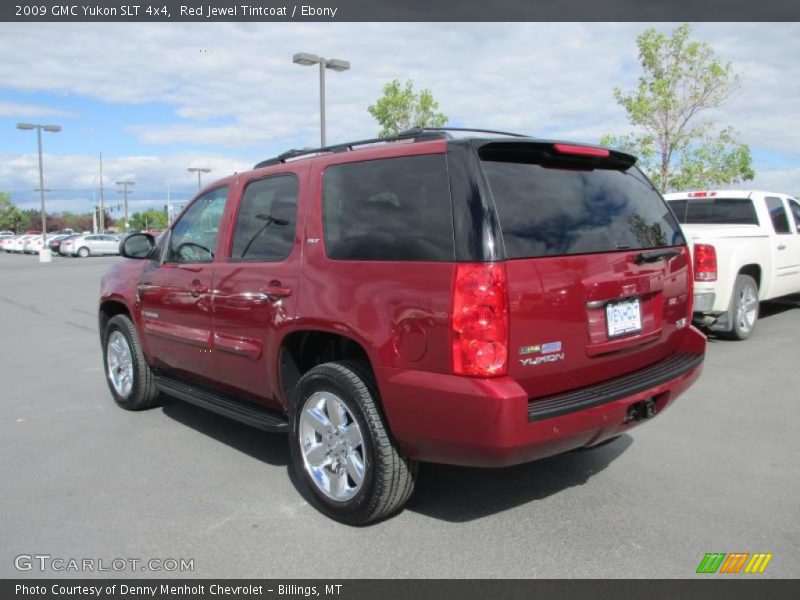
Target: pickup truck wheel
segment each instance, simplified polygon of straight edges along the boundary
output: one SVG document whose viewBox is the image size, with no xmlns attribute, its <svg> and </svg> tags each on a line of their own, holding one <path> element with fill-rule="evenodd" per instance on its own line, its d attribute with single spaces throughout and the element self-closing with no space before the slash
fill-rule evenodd
<svg viewBox="0 0 800 600">
<path fill-rule="evenodd" d="M 750 337 L 757 321 L 759 309 L 758 288 L 754 279 L 748 275 L 740 274 L 735 281 L 734 290 L 729 311 L 729 318 L 732 326 L 730 331 L 723 333 L 724 337 L 737 340 L 744 340 Z"/>
<path fill-rule="evenodd" d="M 144 357 L 133 322 L 126 315 L 116 315 L 109 320 L 104 332 L 103 360 L 106 377 L 112 395 L 119 406 L 127 410 L 135 411 L 150 408 L 158 402 L 159 392 L 154 383 L 151 371 Z"/>
<path fill-rule="evenodd" d="M 377 388 L 369 370 L 357 362 L 331 362 L 314 367 L 301 378 L 295 389 L 290 410 L 290 428 L 291 466 L 298 482 L 302 483 L 319 509 L 332 518 L 348 524 L 361 525 L 376 521 L 400 509 L 412 494 L 417 471 L 417 463 L 404 456 L 391 437 L 379 409 Z"/>
</svg>

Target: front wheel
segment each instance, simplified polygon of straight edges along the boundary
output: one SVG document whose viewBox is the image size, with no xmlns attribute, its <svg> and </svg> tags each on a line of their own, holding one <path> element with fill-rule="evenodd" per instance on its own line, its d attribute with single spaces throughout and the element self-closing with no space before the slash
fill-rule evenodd
<svg viewBox="0 0 800 600">
<path fill-rule="evenodd" d="M 308 491 L 320 510 L 334 519 L 351 525 L 363 525 L 394 513 L 404 505 L 413 491 L 418 464 L 405 456 L 391 437 L 380 411 L 377 389 L 372 374 L 363 364 L 352 362 L 331 362 L 314 367 L 301 378 L 293 394 L 290 418 L 291 467 L 299 481 Z"/>
<path fill-rule="evenodd" d="M 154 382 L 152 374 L 143 354 L 133 322 L 125 315 L 120 314 L 111 318 L 105 328 L 103 339 L 103 359 L 106 377 L 112 395 L 119 406 L 127 410 L 137 411 L 146 409 L 155 405 L 160 397 Z"/>
<path fill-rule="evenodd" d="M 759 311 L 758 288 L 754 279 L 750 275 L 739 274 L 736 279 L 728 315 L 731 325 L 731 330 L 722 333 L 724 337 L 737 340 L 744 340 L 750 337 L 755 327 Z"/>
<path fill-rule="evenodd" d="M 85 258 L 89 256 L 90 254 L 90 250 L 86 247 L 81 247 L 78 251 L 77 255 L 81 258 Z"/>
</svg>

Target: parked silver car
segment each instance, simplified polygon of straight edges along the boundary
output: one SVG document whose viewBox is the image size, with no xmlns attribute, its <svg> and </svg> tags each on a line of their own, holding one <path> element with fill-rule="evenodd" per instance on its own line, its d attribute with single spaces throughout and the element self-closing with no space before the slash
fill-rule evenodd
<svg viewBox="0 0 800 600">
<path fill-rule="evenodd" d="M 67 256 L 77 256 L 83 258 L 93 255 L 100 255 L 109 254 L 118 255 L 120 242 L 115 236 L 104 234 L 89 234 L 65 239 L 60 246 L 60 254 Z"/>
</svg>

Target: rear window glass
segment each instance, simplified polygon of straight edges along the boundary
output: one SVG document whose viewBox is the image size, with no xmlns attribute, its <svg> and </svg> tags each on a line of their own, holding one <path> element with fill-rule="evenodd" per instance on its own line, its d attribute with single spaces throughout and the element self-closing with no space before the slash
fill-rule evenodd
<svg viewBox="0 0 800 600">
<path fill-rule="evenodd" d="M 685 244 L 679 227 L 663 200 L 637 168 L 619 169 L 567 169 L 558 166 L 484 160 L 483 164 L 495 202 L 508 258 L 519 258 L 607 252 L 622 250 L 654 248 Z"/>
<path fill-rule="evenodd" d="M 454 259 L 454 246 L 452 214 L 445 155 L 437 154 L 383 159 L 330 166 L 325 170 L 323 178 L 323 216 L 325 249 L 328 258 L 344 260 L 418 261 L 448 261 Z"/>
<path fill-rule="evenodd" d="M 672 200 L 668 202 L 680 224 L 725 224 L 758 225 L 759 223 L 754 205 L 750 199 L 742 198 L 702 198 L 704 199 Z"/>
</svg>

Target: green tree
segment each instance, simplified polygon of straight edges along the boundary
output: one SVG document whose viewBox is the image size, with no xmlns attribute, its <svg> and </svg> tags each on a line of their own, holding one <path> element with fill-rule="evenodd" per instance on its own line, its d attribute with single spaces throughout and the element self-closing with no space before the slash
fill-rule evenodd
<svg viewBox="0 0 800 600">
<path fill-rule="evenodd" d="M 395 79 L 384 86 L 382 97 L 378 99 L 374 105 L 368 106 L 367 110 L 378 122 L 381 127 L 377 136 L 384 137 L 394 136 L 407 129 L 414 127 L 441 127 L 447 122 L 448 118 L 445 114 L 438 112 L 439 104 L 434 99 L 430 90 L 425 89 L 415 94 L 412 80 L 407 80 L 403 88 L 399 80 Z"/>
<path fill-rule="evenodd" d="M 0 229 L 5 230 L 12 230 L 19 233 L 21 226 L 26 218 L 20 209 L 12 203 L 10 195 L 4 192 L 0 192 Z"/>
<path fill-rule="evenodd" d="M 133 230 L 153 230 L 151 229 L 161 230 L 167 228 L 167 217 L 163 210 L 152 209 L 133 213 L 130 219 L 130 228 Z"/>
<path fill-rule="evenodd" d="M 41 230 L 41 211 L 34 209 L 25 209 L 20 211 L 22 216 L 21 223 L 21 230 L 25 231 L 28 230 Z"/>
<path fill-rule="evenodd" d="M 749 147 L 737 140 L 737 133 L 730 127 L 719 130 L 708 112 L 721 106 L 741 88 L 741 78 L 733 70 L 731 64 L 721 62 L 707 43 L 689 40 L 690 26 L 685 24 L 673 29 L 671 37 L 650 28 L 636 38 L 642 72 L 637 89 L 625 92 L 616 87 L 613 92 L 617 103 L 624 107 L 635 132 L 622 136 L 604 135 L 600 144 L 621 149 L 639 157 L 639 164 L 662 192 L 692 188 L 716 187 L 753 179 L 755 175 Z"/>
</svg>

